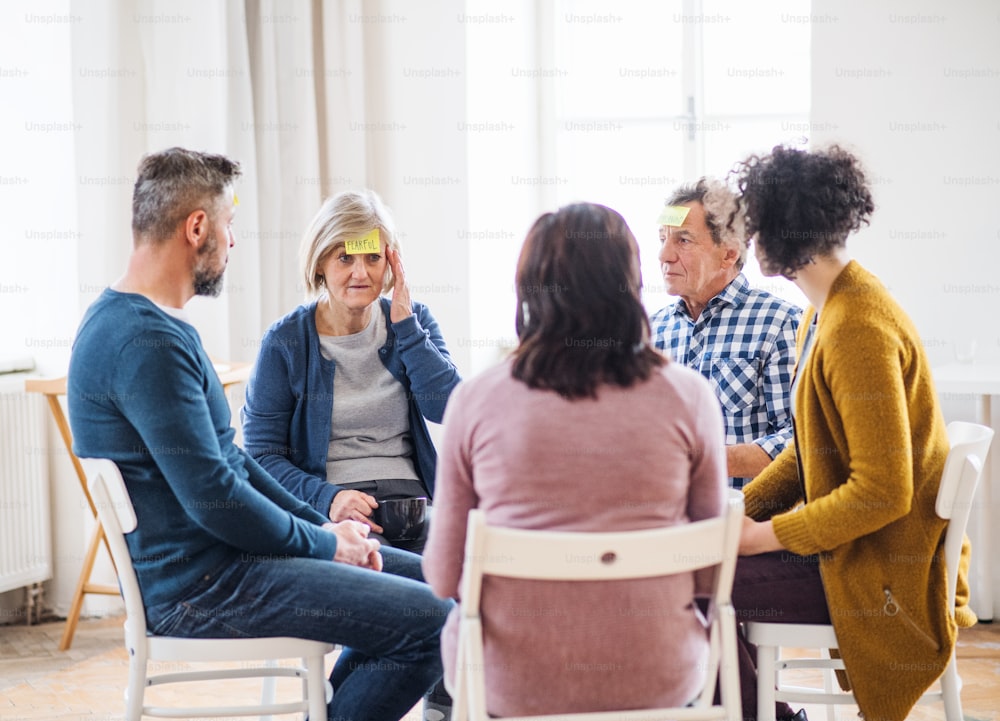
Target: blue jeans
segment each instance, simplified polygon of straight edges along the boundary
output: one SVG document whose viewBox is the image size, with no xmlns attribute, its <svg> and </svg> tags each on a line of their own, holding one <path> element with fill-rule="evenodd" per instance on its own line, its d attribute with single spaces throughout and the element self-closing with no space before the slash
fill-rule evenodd
<svg viewBox="0 0 1000 721">
<path fill-rule="evenodd" d="M 330 675 L 335 694 L 328 708 L 328 721 L 385 721 L 401 719 L 442 676 L 439 633 L 454 602 L 436 598 L 423 580 L 419 556 L 392 548 L 383 548 L 384 568 L 382 573 L 324 560 L 287 557 L 256 557 L 246 553 L 214 574 L 206 575 L 185 599 L 145 609 L 149 630 L 158 635 L 204 638 L 290 636 L 341 644 L 345 646 Z"/>
</svg>

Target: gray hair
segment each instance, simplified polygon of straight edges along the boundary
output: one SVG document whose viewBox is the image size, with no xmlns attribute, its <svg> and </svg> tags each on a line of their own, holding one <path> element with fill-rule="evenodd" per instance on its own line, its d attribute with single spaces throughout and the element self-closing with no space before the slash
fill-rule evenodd
<svg viewBox="0 0 1000 721">
<path fill-rule="evenodd" d="M 385 246 L 398 251 L 399 245 L 390 211 L 374 191 L 366 189 L 359 191 L 345 191 L 326 199 L 312 220 L 302 239 L 299 253 L 301 270 L 307 297 L 314 297 L 320 294 L 325 286 L 322 268 L 335 249 L 350 240 L 359 238 L 377 227 Z M 392 288 L 394 280 L 391 267 L 387 267 L 382 292 L 386 293 Z"/>
<path fill-rule="evenodd" d="M 218 204 L 226 189 L 242 174 L 239 163 L 222 155 L 206 153 L 176 147 L 145 155 L 139 163 L 133 192 L 132 225 L 134 242 L 138 243 L 142 240 L 161 241 L 169 237 L 191 212 L 201 209 L 213 217 L 218 210 Z"/>
<path fill-rule="evenodd" d="M 738 201 L 737 195 L 723 182 L 714 178 L 702 177 L 696 183 L 683 185 L 677 188 L 667 199 L 665 205 L 670 206 L 693 202 L 701 203 L 705 212 L 705 221 L 714 242 L 718 245 L 729 245 L 734 247 L 740 252 L 735 268 L 740 271 L 745 263 L 748 252 L 749 240 L 746 234 L 745 214 Z"/>
</svg>

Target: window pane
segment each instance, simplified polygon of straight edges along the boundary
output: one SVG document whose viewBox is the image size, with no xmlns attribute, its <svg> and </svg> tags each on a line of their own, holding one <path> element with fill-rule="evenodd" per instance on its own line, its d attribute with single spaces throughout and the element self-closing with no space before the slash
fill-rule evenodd
<svg viewBox="0 0 1000 721">
<path fill-rule="evenodd" d="M 609 206 L 622 214 L 638 241 L 645 291 L 650 303 L 666 304 L 667 300 L 657 258 L 659 248 L 657 219 L 666 197 L 686 177 L 683 165 L 683 145 L 685 133 L 670 122 L 620 122 L 618 129 L 603 132 L 559 131 L 557 139 L 558 176 L 567 181 L 557 187 L 558 205 L 580 201 L 596 202 Z"/>
<path fill-rule="evenodd" d="M 705 19 L 703 23 L 704 111 L 706 115 L 805 113 L 809 111 L 811 3 L 800 0 L 770 0 L 760 3 L 749 3 L 742 0 L 712 0 L 705 3 Z M 813 21 L 822 22 L 824 16 L 818 16 Z M 710 23 L 708 18 L 718 18 Z"/>
<path fill-rule="evenodd" d="M 645 0 L 628 0 L 611 4 L 597 0 L 563 0 L 557 7 L 558 14 L 554 19 L 556 44 L 554 68 L 561 115 L 565 118 L 605 118 L 610 117 L 643 118 L 680 115 L 684 105 L 681 89 L 681 45 L 683 25 L 678 21 L 680 2 L 651 3 Z"/>
<path fill-rule="evenodd" d="M 807 116 L 788 116 L 784 117 L 768 117 L 709 120 L 700 125 L 704 145 L 705 173 L 721 177 L 726 175 L 735 164 L 751 154 L 770 151 L 775 145 L 782 144 L 805 145 L 811 126 Z"/>
</svg>

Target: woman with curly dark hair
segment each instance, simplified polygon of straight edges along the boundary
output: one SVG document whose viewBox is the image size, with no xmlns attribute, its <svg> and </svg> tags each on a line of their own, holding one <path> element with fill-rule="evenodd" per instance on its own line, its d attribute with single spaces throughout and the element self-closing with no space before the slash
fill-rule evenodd
<svg viewBox="0 0 1000 721">
<path fill-rule="evenodd" d="M 971 625 L 976 620 L 960 598 L 956 621 L 949 609 L 943 551 L 946 523 L 935 514 L 935 501 L 949 443 L 924 349 L 915 326 L 878 279 L 849 257 L 845 240 L 869 220 L 874 206 L 865 173 L 856 157 L 837 145 L 817 152 L 776 146 L 769 155 L 749 157 L 734 171 L 762 272 L 791 279 L 811 301 L 799 329 L 797 369 L 792 383 L 794 441 L 744 489 L 747 515 L 733 595 L 739 618 L 791 623 L 833 623 L 852 690 L 865 719 L 903 721 L 918 698 L 945 669 L 956 640 L 956 625 Z M 757 718 L 756 683 L 749 645 L 742 660 L 744 717 Z M 780 703 L 777 718 L 792 718 L 791 709 Z"/>
</svg>

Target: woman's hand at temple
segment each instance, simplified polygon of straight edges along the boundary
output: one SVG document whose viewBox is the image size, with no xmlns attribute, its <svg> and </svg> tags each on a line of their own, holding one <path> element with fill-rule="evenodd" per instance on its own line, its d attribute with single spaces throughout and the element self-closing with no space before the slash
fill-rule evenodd
<svg viewBox="0 0 1000 721">
<path fill-rule="evenodd" d="M 408 286 L 406 282 L 405 275 L 400 256 L 399 251 L 387 247 L 385 253 L 393 273 L 394 281 L 391 307 L 390 312 L 390 321 L 396 323 L 412 315 L 412 306 Z"/>
</svg>

